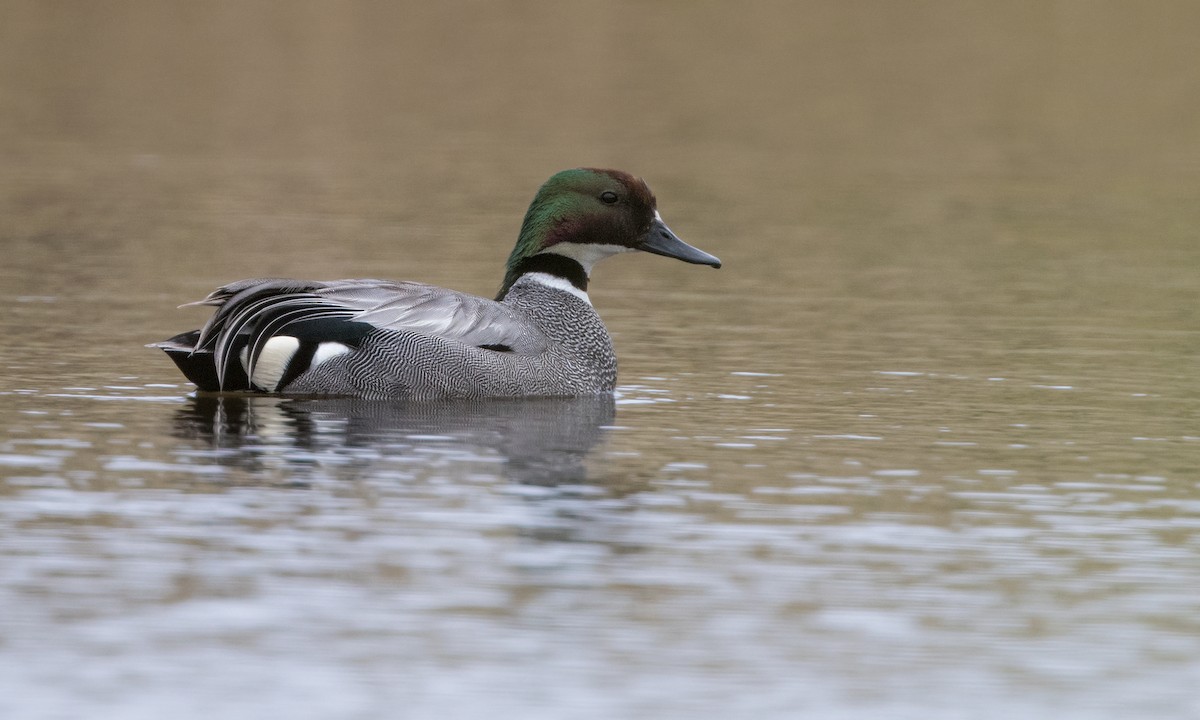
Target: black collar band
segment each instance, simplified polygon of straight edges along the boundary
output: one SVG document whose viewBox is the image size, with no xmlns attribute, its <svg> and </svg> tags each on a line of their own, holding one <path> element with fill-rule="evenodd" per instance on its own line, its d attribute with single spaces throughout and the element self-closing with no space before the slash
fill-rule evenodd
<svg viewBox="0 0 1200 720">
<path fill-rule="evenodd" d="M 581 264 L 575 260 L 565 256 L 552 253 L 540 253 L 520 260 L 515 269 L 517 277 L 532 272 L 544 273 L 565 279 L 582 292 L 586 292 L 589 278 Z"/>
</svg>

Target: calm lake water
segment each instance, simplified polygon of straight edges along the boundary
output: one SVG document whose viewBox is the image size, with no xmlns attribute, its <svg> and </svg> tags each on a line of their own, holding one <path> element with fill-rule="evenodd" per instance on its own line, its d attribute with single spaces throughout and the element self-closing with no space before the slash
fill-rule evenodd
<svg viewBox="0 0 1200 720">
<path fill-rule="evenodd" d="M 1194 310 L 1200 297 L 1200 5 L 1060 2 L 977 5 L 906 3 L 685 3 L 239 4 L 6 2 L 0 24 L 0 608 L 0 716 L 7 718 L 570 718 L 1200 718 L 1200 331 Z M 591 295 L 616 340 L 622 368 L 616 399 L 426 404 L 196 397 L 165 357 L 141 346 L 202 323 L 204 311 L 175 307 L 245 276 L 395 277 L 492 295 L 529 198 L 551 172 L 580 164 L 619 167 L 646 177 L 677 234 L 726 261 L 719 272 L 645 255 L 618 257 L 599 266 Z"/>
</svg>

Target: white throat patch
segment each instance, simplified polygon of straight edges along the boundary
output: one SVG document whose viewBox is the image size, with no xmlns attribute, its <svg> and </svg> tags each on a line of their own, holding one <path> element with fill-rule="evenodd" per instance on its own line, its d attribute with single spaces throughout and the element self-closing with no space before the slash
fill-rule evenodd
<svg viewBox="0 0 1200 720">
<path fill-rule="evenodd" d="M 564 278 L 547 273 L 539 272 L 528 272 L 523 277 L 537 282 L 545 286 L 566 292 L 576 296 L 591 305 L 590 298 L 586 292 L 576 287 L 569 281 Z"/>
<path fill-rule="evenodd" d="M 562 242 L 543 250 L 541 254 L 554 254 L 566 257 L 576 261 L 581 265 L 585 273 L 590 277 L 593 265 L 598 261 L 616 254 L 632 251 L 634 249 L 623 245 Z"/>
</svg>

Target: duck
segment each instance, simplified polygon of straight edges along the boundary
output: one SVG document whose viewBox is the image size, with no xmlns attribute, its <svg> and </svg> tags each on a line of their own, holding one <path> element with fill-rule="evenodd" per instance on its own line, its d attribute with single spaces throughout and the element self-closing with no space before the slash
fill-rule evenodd
<svg viewBox="0 0 1200 720">
<path fill-rule="evenodd" d="M 591 271 L 598 260 L 635 250 L 719 269 L 721 260 L 681 240 L 663 221 L 654 195 L 644 180 L 617 169 L 577 168 L 558 172 L 541 185 L 527 211 L 494 300 L 419 282 L 370 279 L 311 281 L 277 278 L 245 279 L 219 287 L 202 300 L 180 306 L 213 306 L 215 311 L 202 327 L 147 346 L 163 350 L 188 380 L 204 393 L 242 393 L 426 400 L 443 398 L 576 397 L 612 394 L 616 386 L 617 360 L 612 339 L 587 293 Z"/>
</svg>

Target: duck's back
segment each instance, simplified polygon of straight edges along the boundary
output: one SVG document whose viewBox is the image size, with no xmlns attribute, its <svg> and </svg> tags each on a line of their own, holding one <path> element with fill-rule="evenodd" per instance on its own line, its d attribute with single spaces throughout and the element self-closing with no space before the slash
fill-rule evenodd
<svg viewBox="0 0 1200 720">
<path fill-rule="evenodd" d="M 570 293 L 524 279 L 512 287 L 501 304 L 512 310 L 510 334 L 543 336 L 544 341 L 524 343 L 517 347 L 495 344 L 478 346 L 413 330 L 380 328 L 366 335 L 356 349 L 319 362 L 281 391 L 286 393 L 349 395 L 372 398 L 397 398 L 561 396 L 598 395 L 614 390 L 617 364 L 610 336 L 594 308 L 586 301 Z"/>
</svg>

